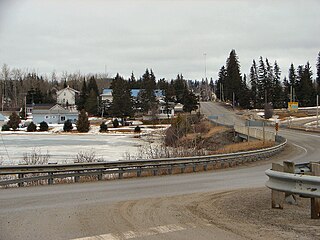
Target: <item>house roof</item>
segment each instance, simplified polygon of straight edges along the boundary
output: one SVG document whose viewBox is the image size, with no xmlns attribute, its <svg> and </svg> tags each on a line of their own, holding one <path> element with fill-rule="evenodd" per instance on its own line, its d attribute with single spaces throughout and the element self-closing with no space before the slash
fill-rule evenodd
<svg viewBox="0 0 320 240">
<path fill-rule="evenodd" d="M 59 95 L 64 91 L 68 90 L 72 92 L 77 93 L 79 94 L 80 92 L 68 86 L 67 87 L 56 92 L 58 93 L 55 94 Z"/>
<path fill-rule="evenodd" d="M 74 114 L 78 112 L 77 111 L 73 111 L 68 109 L 66 109 L 62 107 L 58 104 L 54 104 L 56 105 L 47 106 L 43 106 L 39 108 L 33 108 L 33 115 L 36 114 L 72 114 L 70 113 Z"/>
<path fill-rule="evenodd" d="M 142 89 L 131 89 L 131 97 L 133 97 L 137 98 L 139 94 Z M 164 97 L 164 91 L 159 89 L 155 90 L 154 89 L 155 96 L 158 98 Z M 112 95 L 112 89 L 106 88 L 107 89 L 103 89 L 103 91 L 101 95 L 108 96 Z"/>
</svg>

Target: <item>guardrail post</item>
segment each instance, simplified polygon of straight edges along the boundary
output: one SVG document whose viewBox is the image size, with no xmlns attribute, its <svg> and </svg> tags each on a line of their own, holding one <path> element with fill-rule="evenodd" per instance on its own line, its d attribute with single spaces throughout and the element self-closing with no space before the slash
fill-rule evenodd
<svg viewBox="0 0 320 240">
<path fill-rule="evenodd" d="M 98 181 L 101 181 L 103 176 L 102 172 L 101 172 L 97 175 Z"/>
<path fill-rule="evenodd" d="M 275 190 L 272 190 L 271 193 L 271 198 L 272 208 L 283 209 L 283 205 L 285 197 L 285 196 L 284 192 L 279 191 Z M 276 171 L 283 172 L 284 167 L 280 164 L 276 163 L 272 163 L 272 170 Z"/>
<path fill-rule="evenodd" d="M 184 173 L 185 168 L 185 164 L 181 164 L 181 165 L 180 169 L 181 167 L 181 173 Z"/>
<path fill-rule="evenodd" d="M 173 168 L 171 164 L 169 167 L 168 165 L 168 174 L 171 175 L 172 173 L 172 168 Z"/>
<path fill-rule="evenodd" d="M 203 171 L 207 171 L 207 168 L 208 164 L 206 163 L 204 163 L 203 167 Z"/>
<path fill-rule="evenodd" d="M 158 168 L 153 170 L 153 174 L 155 177 L 158 173 Z"/>
<path fill-rule="evenodd" d="M 74 182 L 79 182 L 80 178 L 80 176 L 74 176 Z M 79 173 L 79 171 L 75 171 L 78 173 Z"/>
<path fill-rule="evenodd" d="M 320 198 L 311 198 L 311 218 L 314 219 L 319 219 L 320 217 Z M 316 163 L 310 163 L 312 175 L 315 176 L 320 176 L 320 164 Z"/>
<path fill-rule="evenodd" d="M 49 172 L 48 175 L 49 176 L 48 181 L 48 185 L 52 185 L 53 183 L 53 173 L 51 172 Z"/>
<path fill-rule="evenodd" d="M 283 172 L 290 173 L 294 174 L 295 172 L 295 166 L 294 162 L 290 161 L 284 161 L 283 164 Z M 285 193 L 285 199 L 287 203 L 292 204 L 297 204 L 297 200 L 295 195 L 289 193 Z"/>
<path fill-rule="evenodd" d="M 196 164 L 194 162 L 192 168 L 193 166 L 193 172 L 196 172 Z"/>
<path fill-rule="evenodd" d="M 142 171 L 141 167 L 138 167 L 137 170 L 137 177 L 141 177 L 141 173 Z"/>
<path fill-rule="evenodd" d="M 119 168 L 118 178 L 121 179 L 123 178 L 123 168 Z"/>
<path fill-rule="evenodd" d="M 18 173 L 18 178 L 21 179 L 25 178 L 24 177 L 24 174 L 20 173 L 19 175 Z M 18 182 L 18 187 L 23 187 L 24 185 L 23 181 L 22 183 L 21 181 L 19 184 Z"/>
</svg>

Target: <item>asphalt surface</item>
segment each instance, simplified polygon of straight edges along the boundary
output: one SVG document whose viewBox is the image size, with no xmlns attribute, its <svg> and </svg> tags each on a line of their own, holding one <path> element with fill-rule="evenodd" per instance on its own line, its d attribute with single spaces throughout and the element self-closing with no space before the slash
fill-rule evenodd
<svg viewBox="0 0 320 240">
<path fill-rule="evenodd" d="M 224 170 L 177 175 L 85 183 L 21 188 L 0 189 L 0 240 L 23 239 L 80 239 L 86 237 L 86 239 L 204 239 L 243 239 L 242 237 L 226 230 L 213 226 L 186 212 L 181 201 L 177 201 L 178 197 L 187 194 L 193 194 L 213 192 L 222 192 L 239 189 L 263 187 L 267 179 L 263 172 L 270 167 L 272 161 L 292 160 L 296 162 L 319 161 L 319 149 L 320 135 L 293 131 L 280 130 L 280 134 L 288 139 L 292 148 L 280 157 L 276 157 L 257 165 Z M 207 115 L 219 114 L 223 113 L 232 122 L 237 117 L 234 113 L 216 104 L 206 103 L 201 105 L 201 110 Z M 171 197 L 177 197 L 170 201 Z"/>
</svg>

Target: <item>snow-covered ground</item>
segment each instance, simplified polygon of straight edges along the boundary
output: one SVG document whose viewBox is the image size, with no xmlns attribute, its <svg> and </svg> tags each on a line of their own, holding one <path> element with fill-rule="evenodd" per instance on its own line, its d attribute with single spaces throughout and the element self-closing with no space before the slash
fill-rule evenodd
<svg viewBox="0 0 320 240">
<path fill-rule="evenodd" d="M 104 161 L 125 160 L 128 155 L 136 156 L 140 146 L 145 144 L 145 140 L 141 139 L 141 136 L 157 134 L 164 130 L 169 125 L 157 125 L 155 129 L 153 126 L 141 126 L 142 133 L 138 134 L 133 133 L 134 126 L 115 128 L 109 128 L 108 133 L 99 133 L 99 126 L 91 126 L 89 133 L 63 133 L 63 125 L 50 125 L 51 130 L 47 132 L 27 132 L 22 129 L 15 132 L 11 131 L 5 132 L 0 132 L 0 161 L 3 164 L 17 164 L 22 161 L 25 154 L 29 154 L 35 150 L 39 153 L 50 155 L 49 162 L 56 163 L 70 163 L 74 162 L 78 153 L 94 153 L 99 160 Z"/>
</svg>

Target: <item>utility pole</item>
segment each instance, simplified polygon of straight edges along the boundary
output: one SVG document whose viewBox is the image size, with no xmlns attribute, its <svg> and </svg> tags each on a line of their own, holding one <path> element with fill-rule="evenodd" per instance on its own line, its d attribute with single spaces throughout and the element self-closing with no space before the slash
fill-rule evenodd
<svg viewBox="0 0 320 240">
<path fill-rule="evenodd" d="M 207 72 L 206 59 L 206 55 L 208 54 L 204 53 L 205 61 L 205 81 L 207 78 Z"/>
<path fill-rule="evenodd" d="M 318 112 L 319 114 L 318 109 L 319 101 L 319 97 L 318 93 L 316 98 L 317 108 L 317 112 L 316 110 L 317 116 L 317 120 L 316 127 L 318 128 L 319 121 L 319 117 Z"/>
</svg>

